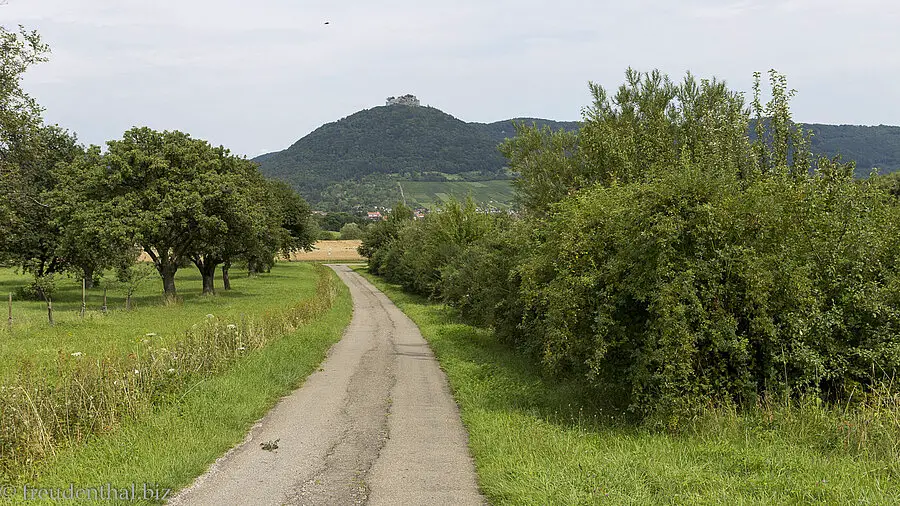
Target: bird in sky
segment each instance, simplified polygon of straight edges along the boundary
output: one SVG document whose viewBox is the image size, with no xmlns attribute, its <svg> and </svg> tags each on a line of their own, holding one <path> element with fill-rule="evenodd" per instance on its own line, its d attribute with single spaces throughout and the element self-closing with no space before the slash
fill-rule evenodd
<svg viewBox="0 0 900 506">
<path fill-rule="evenodd" d="M 330 21 L 327 21 L 323 24 L 327 25 L 330 25 Z"/>
</svg>

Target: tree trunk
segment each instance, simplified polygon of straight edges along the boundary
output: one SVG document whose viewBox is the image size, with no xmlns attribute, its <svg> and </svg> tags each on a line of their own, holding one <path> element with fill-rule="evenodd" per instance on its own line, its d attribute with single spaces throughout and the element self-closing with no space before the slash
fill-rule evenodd
<svg viewBox="0 0 900 506">
<path fill-rule="evenodd" d="M 178 268 L 176 264 L 166 264 L 158 267 L 157 268 L 162 278 L 164 292 L 164 296 L 167 301 L 176 301 L 176 296 L 175 275 Z"/>
<path fill-rule="evenodd" d="M 83 267 L 83 276 L 85 287 L 85 289 L 89 290 L 93 288 L 94 284 L 94 268 L 92 265 L 87 267 Z"/>
<path fill-rule="evenodd" d="M 258 271 L 258 267 L 257 263 L 255 259 L 251 258 L 252 259 L 248 259 L 248 276 L 250 277 L 254 277 L 257 275 Z"/>
<path fill-rule="evenodd" d="M 214 284 L 214 278 L 216 269 L 219 263 L 215 259 L 207 257 L 207 258 L 200 257 L 191 259 L 200 272 L 202 277 L 203 290 L 202 295 L 215 295 Z"/>
<path fill-rule="evenodd" d="M 213 266 L 212 271 L 204 269 L 201 273 L 202 277 L 203 288 L 202 295 L 215 295 L 214 284 L 215 265 Z"/>
<path fill-rule="evenodd" d="M 222 266 L 223 289 L 227 291 L 231 289 L 229 273 L 231 264 L 230 262 L 225 262 Z"/>
</svg>

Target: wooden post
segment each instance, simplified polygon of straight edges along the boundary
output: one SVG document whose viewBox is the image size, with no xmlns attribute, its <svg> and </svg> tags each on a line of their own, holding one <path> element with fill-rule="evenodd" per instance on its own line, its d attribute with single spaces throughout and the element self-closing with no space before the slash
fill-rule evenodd
<svg viewBox="0 0 900 506">
<path fill-rule="evenodd" d="M 86 309 L 86 280 L 87 279 L 83 278 L 82 283 L 82 298 L 81 315 L 80 313 L 81 318 L 84 318 Z"/>
<path fill-rule="evenodd" d="M 9 293 L 8 302 L 8 325 L 11 330 L 13 320 L 12 315 L 12 293 Z"/>
<path fill-rule="evenodd" d="M 107 289 L 105 286 L 104 289 L 103 301 L 102 310 L 105 315 L 106 314 L 108 309 L 107 306 Z"/>
<path fill-rule="evenodd" d="M 48 318 L 50 326 L 54 325 L 53 313 L 52 304 L 52 298 L 48 295 L 47 300 Z"/>
</svg>

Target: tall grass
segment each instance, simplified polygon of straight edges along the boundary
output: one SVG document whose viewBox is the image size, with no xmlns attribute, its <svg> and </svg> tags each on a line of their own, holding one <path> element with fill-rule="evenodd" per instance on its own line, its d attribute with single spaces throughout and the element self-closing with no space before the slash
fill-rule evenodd
<svg viewBox="0 0 900 506">
<path fill-rule="evenodd" d="M 231 363 L 287 334 L 331 309 L 337 293 L 333 278 L 324 266 L 316 266 L 318 273 L 316 294 L 285 309 L 269 311 L 258 317 L 244 317 L 232 322 L 222 320 L 210 314 L 203 323 L 195 325 L 179 340 L 168 347 L 156 347 L 149 338 L 140 349 L 125 356 L 112 355 L 90 360 L 79 354 L 59 354 L 52 372 L 23 365 L 12 379 L 0 387 L 0 482 L 22 477 L 35 463 L 68 445 L 77 444 L 97 435 L 114 430 L 123 420 L 135 418 L 159 405 L 179 398 L 204 379 L 228 367 Z"/>
</svg>

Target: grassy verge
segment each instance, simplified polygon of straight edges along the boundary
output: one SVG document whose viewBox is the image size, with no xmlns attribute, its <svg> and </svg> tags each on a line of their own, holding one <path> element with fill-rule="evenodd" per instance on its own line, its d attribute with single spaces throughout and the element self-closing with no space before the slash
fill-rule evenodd
<svg viewBox="0 0 900 506">
<path fill-rule="evenodd" d="M 126 487 L 133 483 L 153 483 L 165 488 L 177 489 L 187 484 L 226 450 L 241 440 L 250 426 L 266 412 L 280 396 L 297 387 L 321 361 L 330 345 L 338 340 L 352 313 L 349 292 L 331 271 L 325 270 L 318 283 L 311 282 L 317 293 L 284 311 L 269 312 L 261 319 L 240 326 L 209 323 L 200 332 L 203 351 L 193 356 L 223 355 L 208 364 L 208 373 L 188 372 L 188 381 L 169 393 L 167 376 L 152 380 L 148 369 L 142 370 L 127 390 L 142 392 L 140 382 L 147 381 L 149 390 L 166 394 L 158 402 L 140 395 L 133 398 L 144 411 L 127 414 L 116 427 L 103 432 L 102 437 L 89 437 L 74 444 L 52 445 L 54 453 L 43 457 L 16 486 L 20 492 L 23 484 L 44 487 L 96 487 L 110 482 L 115 487 Z M 185 348 L 179 355 L 170 376 L 180 376 L 185 360 L 190 371 L 206 364 L 190 360 L 189 350 Z M 252 336 L 261 336 L 259 343 L 249 342 Z M 294 268 L 313 271 L 313 265 Z M 94 417 L 92 403 L 85 411 Z M 102 383 L 112 383 L 111 379 L 99 378 Z"/>
<path fill-rule="evenodd" d="M 900 463 L 897 458 L 897 410 L 892 407 L 851 413 L 809 405 L 762 407 L 755 413 L 713 412 L 680 434 L 661 433 L 628 422 L 624 416 L 592 402 L 592 394 L 577 383 L 542 377 L 538 366 L 497 341 L 490 331 L 458 323 L 449 308 L 410 294 L 358 270 L 391 298 L 419 327 L 447 374 L 467 428 L 482 490 L 496 504 L 900 504 Z"/>
<path fill-rule="evenodd" d="M 111 483 L 114 487 L 127 488 L 132 483 L 147 483 L 164 488 L 179 489 L 187 485 L 217 458 L 244 438 L 248 429 L 274 405 L 280 397 L 299 386 L 324 358 L 328 348 L 340 338 L 352 312 L 352 303 L 347 289 L 338 280 L 339 292 L 332 308 L 322 317 L 243 359 L 227 371 L 204 382 L 192 389 L 177 403 L 164 406 L 142 418 L 126 424 L 113 434 L 59 455 L 42 473 L 37 487 L 66 487 L 71 483 L 86 487 Z"/>
</svg>

